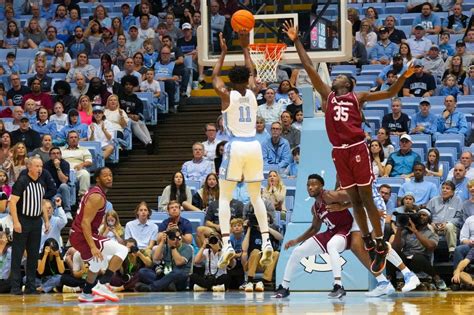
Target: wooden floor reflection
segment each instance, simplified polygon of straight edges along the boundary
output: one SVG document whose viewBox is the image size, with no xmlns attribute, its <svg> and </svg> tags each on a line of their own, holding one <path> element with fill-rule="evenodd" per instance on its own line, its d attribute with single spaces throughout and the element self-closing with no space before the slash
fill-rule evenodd
<svg viewBox="0 0 474 315">
<path fill-rule="evenodd" d="M 465 315 L 474 313 L 474 294 L 470 292 L 443 293 L 417 292 L 396 295 L 383 298 L 366 298 L 363 292 L 348 292 L 347 296 L 341 300 L 328 300 L 326 293 L 304 292 L 292 293 L 289 298 L 281 300 L 271 299 L 271 293 L 244 293 L 240 292 L 216 293 L 205 293 L 183 292 L 179 293 L 157 293 L 147 294 L 137 293 L 123 294 L 121 302 L 113 303 L 82 304 L 77 302 L 75 294 L 53 294 L 34 296 L 20 296 L 4 295 L 0 296 L 0 314 L 14 314 L 37 315 L 45 314 L 58 315 L 90 315 L 142 314 L 147 315 L 157 314 L 204 315 L 210 315 L 236 314 L 240 315 L 263 314 L 267 315 L 276 314 L 365 314 L 408 314 L 412 315 L 421 314 Z"/>
</svg>

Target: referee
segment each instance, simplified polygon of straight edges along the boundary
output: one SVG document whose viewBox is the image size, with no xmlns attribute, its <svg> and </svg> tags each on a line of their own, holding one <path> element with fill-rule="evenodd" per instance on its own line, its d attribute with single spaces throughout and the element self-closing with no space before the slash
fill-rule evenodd
<svg viewBox="0 0 474 315">
<path fill-rule="evenodd" d="M 42 200 L 45 194 L 46 183 L 41 177 L 43 164 L 41 159 L 37 157 L 31 157 L 27 163 L 28 174 L 21 174 L 13 186 L 9 205 L 10 211 L 13 221 L 13 226 L 14 230 L 13 235 L 11 269 L 11 293 L 17 295 L 22 295 L 21 285 L 22 287 L 21 262 L 25 249 L 27 253 L 27 259 L 25 268 L 26 274 L 26 279 L 25 294 L 36 294 L 35 278 L 39 256 L 39 252 L 43 219 L 46 233 L 49 231 L 50 226 L 48 214 L 42 211 Z"/>
</svg>

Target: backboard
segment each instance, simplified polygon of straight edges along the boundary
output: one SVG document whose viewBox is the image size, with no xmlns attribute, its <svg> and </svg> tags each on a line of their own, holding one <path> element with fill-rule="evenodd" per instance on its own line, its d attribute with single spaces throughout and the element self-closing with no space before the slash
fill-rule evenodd
<svg viewBox="0 0 474 315">
<path fill-rule="evenodd" d="M 325 0 L 321 1 L 309 0 L 254 0 L 249 3 L 256 3 L 248 8 L 240 4 L 240 8 L 249 10 L 254 14 L 256 22 L 255 27 L 251 32 L 250 39 L 251 43 L 284 43 L 288 46 L 280 64 L 290 64 L 301 63 L 300 59 L 293 44 L 282 31 L 283 21 L 291 19 L 298 26 L 304 46 L 313 62 L 334 62 L 348 60 L 352 54 L 352 38 L 351 33 L 352 25 L 347 19 L 347 8 L 345 0 Z M 220 49 L 218 39 L 218 34 L 221 28 L 229 48 L 225 61 L 225 65 L 244 64 L 244 58 L 239 43 L 238 36 L 231 28 L 228 18 L 223 29 L 215 22 L 223 19 L 216 16 L 216 3 L 212 0 L 201 0 L 201 7 L 202 24 L 197 31 L 199 63 L 208 67 L 215 65 L 220 54 Z"/>
</svg>

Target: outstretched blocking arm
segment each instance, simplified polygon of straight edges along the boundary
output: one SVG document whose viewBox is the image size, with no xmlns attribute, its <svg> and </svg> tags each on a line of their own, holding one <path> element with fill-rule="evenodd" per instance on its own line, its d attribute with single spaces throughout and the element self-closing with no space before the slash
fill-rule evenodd
<svg viewBox="0 0 474 315">
<path fill-rule="evenodd" d="M 227 47 L 222 33 L 219 33 L 220 44 L 221 48 L 221 54 L 216 65 L 215 66 L 212 73 L 212 81 L 213 87 L 216 92 L 221 99 L 221 106 L 222 110 L 227 109 L 230 104 L 230 95 L 224 82 L 220 76 L 221 69 L 223 65 L 225 57 L 227 51 Z"/>
<path fill-rule="evenodd" d="M 326 109 L 326 102 L 327 98 L 331 91 L 330 86 L 323 82 L 321 78 L 317 72 L 314 68 L 311 60 L 305 50 L 303 45 L 300 40 L 298 36 L 298 27 L 293 25 L 293 21 L 285 21 L 283 28 L 283 32 L 287 34 L 287 35 L 294 43 L 299 56 L 304 68 L 308 74 L 313 85 L 316 90 L 320 93 L 322 100 L 322 109 L 324 113 Z"/>
<path fill-rule="evenodd" d="M 413 75 L 415 69 L 414 66 L 410 66 L 405 73 L 402 74 L 398 79 L 388 90 L 376 92 L 364 92 L 358 93 L 358 97 L 360 104 L 369 101 L 376 101 L 391 98 L 397 95 L 404 85 L 406 79 Z"/>
<path fill-rule="evenodd" d="M 245 62 L 245 66 L 249 69 L 250 73 L 249 82 L 248 81 L 249 87 L 256 95 L 259 91 L 255 81 L 255 75 L 254 77 L 255 71 L 254 66 L 250 56 L 249 47 L 248 49 L 249 43 L 249 32 L 245 30 L 241 30 L 239 33 L 239 37 L 241 45 L 243 49 L 244 58 Z"/>
</svg>

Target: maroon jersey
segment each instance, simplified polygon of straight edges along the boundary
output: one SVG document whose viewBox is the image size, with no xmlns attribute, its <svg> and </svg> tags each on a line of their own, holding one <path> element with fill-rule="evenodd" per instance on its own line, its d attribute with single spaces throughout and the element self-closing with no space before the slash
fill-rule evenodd
<svg viewBox="0 0 474 315">
<path fill-rule="evenodd" d="M 83 210 L 88 199 L 92 194 L 100 194 L 104 201 L 104 206 L 98 210 L 94 218 L 91 223 L 91 228 L 92 234 L 98 234 L 98 230 L 100 225 L 102 224 L 103 218 L 105 214 L 106 204 L 106 197 L 105 193 L 99 186 L 95 186 L 87 191 L 85 195 L 82 197 L 78 211 L 76 216 L 72 224 L 72 228 L 74 232 L 82 233 L 82 229 L 81 225 L 83 217 Z"/>
<path fill-rule="evenodd" d="M 328 95 L 327 104 L 327 108 L 325 114 L 325 120 L 326 128 L 329 140 L 334 147 L 339 147 L 358 143 L 365 140 L 365 135 L 362 128 L 362 119 L 360 111 L 361 108 L 356 95 L 353 91 L 340 96 L 336 96 L 334 90 Z"/>
<path fill-rule="evenodd" d="M 348 235 L 352 227 L 353 222 L 353 218 L 351 214 L 348 209 L 342 211 L 330 212 L 326 209 L 326 202 L 321 198 L 317 198 L 312 208 L 312 213 L 314 216 L 318 216 L 319 219 L 327 225 L 327 231 L 333 235 L 337 234 Z M 320 192 L 323 196 L 324 191 Z"/>
</svg>

